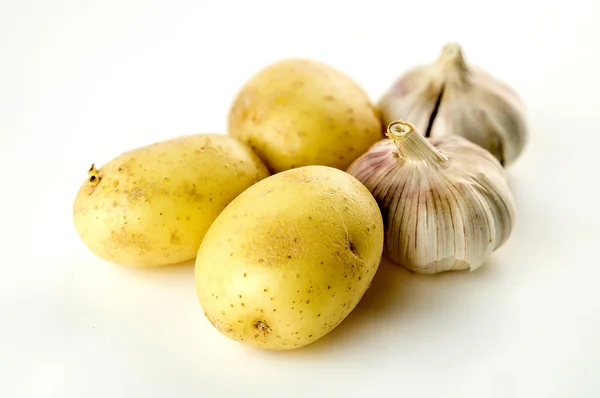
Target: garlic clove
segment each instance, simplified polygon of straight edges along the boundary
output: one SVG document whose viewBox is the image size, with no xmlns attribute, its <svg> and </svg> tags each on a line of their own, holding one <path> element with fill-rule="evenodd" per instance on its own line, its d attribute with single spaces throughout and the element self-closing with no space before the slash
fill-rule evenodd
<svg viewBox="0 0 600 398">
<path fill-rule="evenodd" d="M 347 171 L 365 185 L 375 197 L 384 216 L 386 255 L 396 263 L 416 272 L 430 274 L 454 270 L 474 270 L 486 262 L 493 251 L 502 246 L 509 237 L 513 227 L 514 211 L 514 201 L 504 175 L 504 169 L 489 152 L 460 136 L 450 135 L 425 139 L 412 124 L 396 120 L 388 126 L 388 139 L 372 146 L 369 151 L 353 162 Z"/>
<path fill-rule="evenodd" d="M 514 90 L 478 67 L 468 65 L 465 60 L 461 46 L 456 43 L 449 43 L 444 46 L 440 55 L 436 61 L 428 65 L 416 67 L 400 77 L 379 101 L 378 106 L 383 123 L 387 125 L 397 119 L 408 120 L 427 137 L 434 137 L 453 134 L 462 136 L 484 148 L 494 155 L 502 165 L 507 165 L 516 160 L 523 150 L 527 142 L 528 132 L 522 100 Z"/>
</svg>

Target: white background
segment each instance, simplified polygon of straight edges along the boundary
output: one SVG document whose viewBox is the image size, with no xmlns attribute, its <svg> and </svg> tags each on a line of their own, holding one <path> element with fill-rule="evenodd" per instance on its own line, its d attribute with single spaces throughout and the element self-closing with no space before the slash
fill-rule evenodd
<svg viewBox="0 0 600 398">
<path fill-rule="evenodd" d="M 320 397 L 600 397 L 600 230 L 599 226 L 600 64 L 600 3 L 594 0 L 550 1 L 379 1 L 357 2 L 297 1 L 159 1 L 0 0 L 0 397 Z M 412 275 L 389 264 L 383 264 L 372 287 L 355 312 L 332 333 L 306 349 L 275 353 L 248 348 L 222 337 L 204 317 L 195 295 L 192 266 L 154 271 L 135 270 L 112 265 L 94 257 L 78 239 L 71 222 L 72 201 L 92 161 L 101 164 L 128 149 L 184 134 L 225 131 L 228 107 L 239 86 L 254 72 L 271 62 L 291 55 L 317 58 L 344 71 L 362 85 L 374 101 L 406 68 L 433 60 L 446 40 L 461 42 L 468 60 L 485 68 L 517 89 L 526 101 L 531 138 L 525 153 L 508 172 L 518 207 L 518 223 L 508 243 L 477 272 L 426 277 Z"/>
</svg>

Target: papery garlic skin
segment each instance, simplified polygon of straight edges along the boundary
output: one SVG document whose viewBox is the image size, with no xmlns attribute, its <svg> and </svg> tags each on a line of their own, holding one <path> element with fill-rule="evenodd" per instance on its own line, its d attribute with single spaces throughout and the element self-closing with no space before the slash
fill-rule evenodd
<svg viewBox="0 0 600 398">
<path fill-rule="evenodd" d="M 433 137 L 429 141 L 420 134 L 412 124 L 396 121 L 389 125 L 387 134 L 390 138 L 373 145 L 369 151 L 353 162 L 347 171 L 365 185 L 377 200 L 384 218 L 386 255 L 396 263 L 418 273 L 432 274 L 454 270 L 474 270 L 486 262 L 492 253 L 506 242 L 512 230 L 515 210 L 514 201 L 504 176 L 504 169 L 490 153 L 465 139 L 456 135 Z"/>
<path fill-rule="evenodd" d="M 480 68 L 467 65 L 461 47 L 453 42 L 444 46 L 438 59 L 431 64 L 414 68 L 399 78 L 380 100 L 378 106 L 383 124 L 387 125 L 395 120 L 406 120 L 410 122 L 427 137 L 436 137 L 453 134 L 462 136 L 491 152 L 504 166 L 514 162 L 523 150 L 527 142 L 528 130 L 524 112 L 524 103 L 515 91 Z"/>
</svg>

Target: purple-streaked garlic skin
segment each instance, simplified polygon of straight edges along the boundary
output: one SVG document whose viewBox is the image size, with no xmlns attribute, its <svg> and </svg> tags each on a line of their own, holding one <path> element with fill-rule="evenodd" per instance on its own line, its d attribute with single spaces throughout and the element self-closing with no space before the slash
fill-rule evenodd
<svg viewBox="0 0 600 398">
<path fill-rule="evenodd" d="M 385 255 L 398 264 L 418 273 L 432 274 L 455 270 L 474 270 L 486 262 L 493 251 L 501 247 L 508 239 L 512 231 L 515 211 L 514 200 L 507 184 L 503 167 L 489 152 L 460 136 L 452 135 L 426 139 L 409 123 L 398 121 L 391 123 L 387 134 L 389 138 L 373 145 L 370 150 L 354 161 L 347 171 L 365 185 L 377 200 L 383 215 L 385 227 Z"/>
<path fill-rule="evenodd" d="M 379 101 L 378 106 L 383 124 L 387 125 L 398 119 L 405 120 L 413 124 L 425 137 L 435 137 L 453 134 L 461 136 L 489 151 L 505 166 L 514 162 L 521 154 L 527 142 L 528 132 L 523 101 L 515 91 L 480 68 L 468 65 L 458 44 L 451 43 L 444 46 L 440 57 L 433 63 L 410 70 L 398 79 Z"/>
</svg>

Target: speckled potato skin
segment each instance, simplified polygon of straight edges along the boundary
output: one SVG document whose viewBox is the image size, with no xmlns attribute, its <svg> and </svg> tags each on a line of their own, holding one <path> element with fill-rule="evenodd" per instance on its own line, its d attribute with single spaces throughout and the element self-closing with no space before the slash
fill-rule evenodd
<svg viewBox="0 0 600 398">
<path fill-rule="evenodd" d="M 323 165 L 345 170 L 350 163 L 363 153 L 374 143 L 383 138 L 380 120 L 367 95 L 354 81 L 339 71 L 317 61 L 302 59 L 286 59 L 270 65 L 249 79 L 239 92 L 233 102 L 229 114 L 229 134 L 249 144 L 273 172 L 277 172 L 308 165 Z"/>
<path fill-rule="evenodd" d="M 211 134 L 202 134 L 181 137 L 133 150 L 116 157 L 94 173 L 79 189 L 73 207 L 73 216 L 75 228 L 83 241 L 91 251 L 100 257 L 121 265 L 144 267 L 162 266 L 194 259 L 201 241 L 209 227 L 226 205 L 248 187 L 269 175 L 266 167 L 246 145 L 227 135 Z"/>
<path fill-rule="evenodd" d="M 309 166 L 280 173 L 259 182 L 237 197 L 219 216 L 207 233 L 196 258 L 196 284 L 199 301 L 208 319 L 222 334 L 234 340 L 264 349 L 283 350 L 305 346 L 324 336 L 344 320 L 362 298 L 378 268 L 383 249 L 383 228 L 382 217 L 376 202 L 368 190 L 353 177 L 337 169 L 321 166 Z"/>
</svg>

